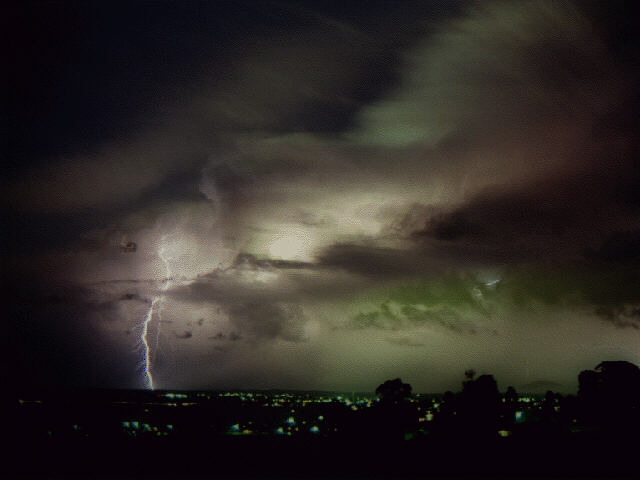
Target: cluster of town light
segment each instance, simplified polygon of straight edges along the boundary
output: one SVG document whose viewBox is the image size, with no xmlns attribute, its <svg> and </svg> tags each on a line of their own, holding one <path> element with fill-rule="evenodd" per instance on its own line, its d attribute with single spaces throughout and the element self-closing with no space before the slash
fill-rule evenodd
<svg viewBox="0 0 640 480">
<path fill-rule="evenodd" d="M 279 426 L 274 429 L 274 433 L 277 435 L 286 435 L 291 436 L 295 432 L 300 432 L 301 428 L 296 420 L 294 416 L 289 416 L 284 421 L 285 426 Z M 239 423 L 231 425 L 228 430 L 228 434 L 235 435 L 251 435 L 257 433 L 248 428 L 252 422 L 249 422 L 248 426 L 243 428 Z M 320 427 L 314 423 L 308 428 L 308 432 L 315 434 L 320 433 Z M 316 418 L 318 423 L 323 421 L 325 416 L 320 415 Z M 308 421 L 304 420 L 301 424 L 306 425 Z M 306 426 L 301 430 L 306 431 Z"/>
<path fill-rule="evenodd" d="M 172 432 L 174 428 L 172 424 L 167 424 L 159 426 L 139 421 L 131 420 L 133 421 L 122 421 L 121 426 L 129 436 L 138 436 L 145 433 L 147 435 L 152 434 L 156 436 L 168 436 L 170 432 Z"/>
<path fill-rule="evenodd" d="M 353 400 L 342 395 L 336 396 L 321 395 L 314 398 L 287 393 L 264 393 L 234 392 L 214 393 L 210 392 L 188 393 L 165 392 L 157 395 L 158 400 L 142 403 L 150 407 L 154 405 L 188 407 L 197 404 L 194 397 L 210 400 L 213 397 L 238 397 L 241 401 L 253 403 L 258 402 L 267 407 L 278 407 L 288 405 L 292 407 L 287 417 L 282 420 L 282 424 L 270 431 L 276 435 L 290 435 L 307 432 L 314 434 L 326 433 L 337 430 L 337 428 L 321 427 L 325 419 L 324 415 L 319 415 L 314 419 L 297 420 L 293 415 L 297 408 L 312 404 L 338 402 L 353 409 L 371 406 L 375 400 L 368 398 Z M 121 428 L 129 435 L 134 437 L 142 435 L 167 436 L 175 429 L 172 424 L 154 425 L 136 420 L 121 421 Z M 517 401 L 522 407 L 514 412 L 513 420 L 517 423 L 522 423 L 530 420 L 533 411 L 542 409 L 542 400 L 527 396 L 521 396 Z M 419 423 L 433 421 L 441 405 L 433 398 L 429 404 L 418 405 Z M 250 421 L 246 424 L 235 423 L 228 428 L 227 433 L 231 435 L 251 435 L 268 432 L 262 428 L 258 428 Z M 87 436 L 89 434 L 81 424 L 73 424 L 71 429 L 79 435 Z M 43 404 L 42 400 L 18 399 L 20 406 Z M 500 437 L 510 436 L 513 432 L 504 429 L 497 432 Z M 115 401 L 114 404 L 137 404 L 137 401 Z M 556 413 L 561 408 L 557 404 L 553 408 Z M 161 397 L 174 402 L 160 401 Z M 54 432 L 48 431 L 49 437 Z M 410 401 L 417 402 L 416 398 Z M 149 412 L 147 407 L 144 412 Z"/>
</svg>

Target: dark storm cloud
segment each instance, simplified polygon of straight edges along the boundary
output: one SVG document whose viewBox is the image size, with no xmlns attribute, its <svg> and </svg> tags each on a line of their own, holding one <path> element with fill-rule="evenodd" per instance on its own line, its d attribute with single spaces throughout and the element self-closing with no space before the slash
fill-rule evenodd
<svg viewBox="0 0 640 480">
<path fill-rule="evenodd" d="M 168 183 L 187 172 L 198 171 L 206 157 L 203 142 L 197 139 L 190 139 L 180 130 L 166 129 L 140 135 L 128 142 L 115 142 L 111 144 L 98 146 L 89 154 L 75 153 L 63 160 L 52 162 L 13 181 L 4 188 L 3 203 L 13 211 L 22 212 L 33 212 L 50 215 L 81 214 L 89 209 L 107 216 L 111 209 L 138 204 L 143 194 L 147 194 L 151 200 L 158 196 L 158 189 L 165 190 Z M 165 198 L 168 192 L 160 192 Z"/>
<path fill-rule="evenodd" d="M 239 171 L 228 163 L 212 163 L 203 169 L 200 185 L 201 192 L 213 203 L 216 210 L 227 209 L 232 208 L 237 209 L 247 205 L 247 192 L 251 187 L 254 180 L 248 172 L 244 171 Z"/>
<path fill-rule="evenodd" d="M 461 259 L 470 256 L 486 260 L 509 262 L 519 262 L 543 257 L 548 260 L 582 257 L 586 248 L 608 230 L 615 227 L 616 218 L 610 218 L 611 208 L 598 194 L 594 195 L 595 186 L 587 183 L 577 187 L 554 181 L 546 184 L 528 185 L 523 188 L 508 187 L 489 189 L 476 195 L 466 203 L 449 211 L 436 214 L 427 219 L 425 227 L 411 233 L 415 239 L 424 241 L 454 256 L 458 248 Z"/>
<path fill-rule="evenodd" d="M 142 298 L 138 293 L 130 293 L 128 292 L 121 295 L 120 298 L 121 301 L 128 301 L 132 300 L 139 301 L 147 302 L 147 300 Z"/>
<path fill-rule="evenodd" d="M 228 340 L 233 342 L 240 341 L 243 337 L 237 333 L 233 332 L 227 337 L 228 336 L 221 332 L 214 336 L 209 338 L 213 340 L 224 340 L 228 338 Z"/>
<path fill-rule="evenodd" d="M 429 272 L 430 260 L 421 255 L 419 251 L 412 249 L 403 249 L 382 247 L 374 244 L 370 245 L 341 243 L 326 247 L 317 257 L 318 264 L 329 268 L 344 270 L 348 272 L 370 277 L 387 278 Z"/>
<path fill-rule="evenodd" d="M 316 268 L 318 265 L 314 263 L 288 260 L 274 259 L 262 259 L 258 258 L 254 255 L 246 253 L 239 253 L 233 263 L 232 267 L 238 269 L 248 269 L 252 270 L 261 269 L 309 269 Z"/>
<path fill-rule="evenodd" d="M 378 310 L 360 313 L 353 317 L 344 327 L 350 329 L 364 329 L 387 330 L 391 331 L 410 330 L 423 327 L 439 329 L 458 334 L 477 334 L 475 326 L 452 308 L 445 306 L 435 306 L 419 309 L 412 305 L 408 304 L 402 306 L 399 312 L 393 312 L 388 304 L 382 303 Z"/>
<path fill-rule="evenodd" d="M 105 335 L 104 327 L 115 329 L 122 334 L 126 334 L 126 327 L 119 312 L 120 304 L 132 302 L 120 298 L 117 293 L 107 294 L 82 286 L 40 285 L 31 282 L 16 284 L 3 292 L 6 308 L 2 323 L 7 338 L 14 340 L 3 353 L 9 355 L 12 360 L 11 365 L 2 368 L 16 385 L 83 386 L 94 386 L 101 387 L 126 385 L 131 387 L 138 386 L 137 373 L 130 368 L 137 360 L 136 353 L 129 348 L 120 344 L 117 336 Z M 144 308 L 146 304 L 136 301 L 133 302 Z"/>
<path fill-rule="evenodd" d="M 148 300 L 143 298 L 136 292 L 127 291 L 123 293 L 117 291 L 106 291 L 86 285 L 79 285 L 70 283 L 50 285 L 33 282 L 29 284 L 15 284 L 6 290 L 7 298 L 13 298 L 12 306 L 21 307 L 28 309 L 33 308 L 43 312 L 49 309 L 73 309 L 78 312 L 93 313 L 100 314 L 101 318 L 110 319 L 115 319 L 115 311 L 121 303 L 133 302 L 147 304 Z"/>
<path fill-rule="evenodd" d="M 487 301 L 508 305 L 519 311 L 534 311 L 542 305 L 560 309 L 567 309 L 594 313 L 603 320 L 617 327 L 628 327 L 637 328 L 640 324 L 636 311 L 640 305 L 640 276 L 634 267 L 598 263 L 577 262 L 568 264 L 526 264 L 508 267 L 503 271 L 500 282 L 491 289 L 485 289 L 481 292 Z"/>
<path fill-rule="evenodd" d="M 435 34 L 413 50 L 403 84 L 384 101 L 367 112 L 363 118 L 364 131 L 382 129 L 376 136 L 386 142 L 425 141 L 441 142 L 447 138 L 454 138 L 453 145 L 466 156 L 470 150 L 494 141 L 504 144 L 514 139 L 531 136 L 539 122 L 554 123 L 562 118 L 582 123 L 589 115 L 607 112 L 612 101 L 622 104 L 616 96 L 624 83 L 610 60 L 605 46 L 594 30 L 590 19 L 570 2 L 483 2 L 469 5 L 464 14 L 440 25 Z M 546 150 L 538 144 L 531 144 L 528 148 Z M 545 141 L 553 141 L 553 135 L 545 135 Z"/>
<path fill-rule="evenodd" d="M 413 347 L 422 347 L 426 344 L 416 341 L 409 337 L 400 337 L 396 338 L 391 338 L 385 339 L 390 343 L 394 345 Z"/>
<path fill-rule="evenodd" d="M 632 260 L 632 249 L 637 240 L 629 229 L 637 226 L 640 219 L 636 201 L 629 192 L 637 192 L 640 184 L 636 169 L 636 147 L 618 148 L 611 134 L 597 136 L 595 144 L 587 145 L 591 140 L 585 142 L 586 151 L 577 153 L 583 160 L 582 164 L 552 170 L 542 178 L 534 181 L 514 182 L 487 188 L 472 195 L 463 203 L 440 212 L 430 212 L 426 215 L 425 226 L 411 233 L 414 238 L 434 241 L 445 249 L 466 252 L 475 248 L 477 257 L 501 255 L 506 262 L 534 259 L 541 254 L 545 259 L 582 258 L 588 249 L 597 252 L 595 256 Z M 631 136 L 630 132 L 621 130 L 617 134 Z"/>
<path fill-rule="evenodd" d="M 509 245 L 498 233 L 494 245 L 468 241 L 448 247 L 436 243 L 398 251 L 380 261 L 380 248 L 349 245 L 348 251 L 357 251 L 357 255 L 340 255 L 325 263 L 324 267 L 347 271 L 368 278 L 393 264 L 393 269 L 386 270 L 387 281 L 394 276 L 398 279 L 397 285 L 386 290 L 389 299 L 401 305 L 402 319 L 387 308 L 359 314 L 349 322 L 350 328 L 397 329 L 418 326 L 436 325 L 458 333 L 476 333 L 477 327 L 468 321 L 469 316 L 479 318 L 490 313 L 491 305 L 509 306 L 516 310 L 536 310 L 540 304 L 559 308 L 585 309 L 618 327 L 637 327 L 640 318 L 637 313 L 640 302 L 640 277 L 633 265 L 602 260 L 594 254 L 583 256 L 583 251 L 572 242 L 564 246 L 564 256 L 557 255 L 560 249 L 548 236 L 535 245 L 531 240 L 520 247 Z M 497 262 L 501 266 L 488 283 L 477 276 L 479 272 Z M 427 311 L 415 309 L 416 304 L 432 305 Z M 624 247 L 620 251 L 627 254 L 627 235 L 622 235 Z M 340 252 L 346 252 L 345 245 L 339 245 Z"/>
<path fill-rule="evenodd" d="M 166 189 L 166 181 L 202 164 L 203 159 L 222 146 L 237 144 L 236 134 L 244 132 L 337 132 L 348 126 L 362 101 L 373 99 L 386 88 L 385 72 L 393 71 L 395 53 L 387 47 L 395 41 L 390 37 L 368 36 L 342 22 L 298 8 L 287 8 L 274 4 L 256 3 L 251 5 L 222 4 L 213 6 L 186 5 L 180 8 L 173 4 L 151 8 L 156 13 L 145 27 L 150 30 L 167 28 L 177 40 L 173 43 L 157 45 L 160 57 L 172 58 L 164 67 L 186 63 L 185 78 L 169 80 L 175 88 L 159 89 L 164 95 L 151 100 L 148 94 L 167 79 L 160 76 L 143 75 L 142 89 L 126 88 L 124 104 L 131 104 L 144 97 L 143 104 L 156 103 L 157 107 L 145 111 L 146 116 L 136 111 L 135 127 L 114 137 L 108 135 L 92 144 L 72 145 L 13 178 L 3 189 L 12 210 L 53 213 L 81 211 L 88 208 L 111 209 L 136 201 L 158 188 Z M 196 53 L 190 50 L 177 55 L 176 50 L 190 46 L 178 33 L 185 25 L 174 26 L 160 12 L 173 11 L 179 17 L 193 18 L 201 27 L 201 49 Z M 239 177 L 223 165 L 213 164 L 212 169 L 218 187 L 230 205 L 238 202 Z M 90 16 L 92 22 L 102 23 L 97 11 L 108 10 L 100 6 L 84 9 L 74 5 L 80 18 Z M 126 25 L 139 23 L 128 9 L 118 8 Z M 255 34 L 260 31 L 259 43 L 243 34 L 248 20 Z M 95 53 L 113 63 L 112 54 L 102 43 Z M 116 36 L 118 22 L 113 25 L 101 25 L 109 36 Z M 122 33 L 124 39 L 139 36 L 137 27 Z M 53 130 L 68 119 L 45 122 Z M 40 85 L 45 99 L 57 92 Z M 369 73 L 373 67 L 382 76 L 375 81 Z M 145 37 L 141 45 L 143 52 L 152 41 Z M 23 21 L 32 20 L 33 12 L 25 12 Z M 60 54 L 61 70 L 69 59 Z M 124 47 L 117 41 L 113 52 L 120 52 Z M 124 70 L 115 69 L 110 75 L 124 75 Z M 136 73 L 142 66 L 135 60 L 132 64 Z M 104 16 L 104 22 L 114 21 L 112 14 Z M 71 111 L 79 109 L 83 103 L 76 101 Z M 114 88 L 110 84 L 98 83 L 101 88 Z M 144 66 L 151 68 L 150 60 L 145 59 Z M 127 50 L 123 57 L 136 56 Z M 226 36 L 219 33 L 228 30 L 232 33 Z M 63 29 L 55 35 L 65 35 Z"/>
<path fill-rule="evenodd" d="M 318 300 L 341 299 L 372 284 L 370 280 L 339 268 L 333 268 L 319 263 L 291 261 L 265 258 L 259 259 L 252 255 L 239 254 L 231 266 L 224 268 L 219 268 L 207 274 L 201 275 L 187 284 L 175 286 L 166 292 L 168 296 L 178 300 L 199 303 L 213 303 L 225 305 L 255 301 L 270 303 L 285 303 L 292 302 L 301 303 Z"/>
<path fill-rule="evenodd" d="M 598 249 L 591 249 L 586 252 L 587 258 L 607 262 L 616 263 L 637 265 L 640 260 L 640 230 L 634 230 L 630 231 L 620 231 L 614 232 L 605 238 L 601 245 Z"/>
<path fill-rule="evenodd" d="M 54 3 L 30 5 L 15 2 L 5 11 L 7 28 L 13 41 L 4 50 L 14 67 L 7 75 L 8 85 L 13 93 L 8 99 L 12 119 L 7 142 L 10 164 L 18 169 L 26 156 L 67 154 L 70 150 L 111 141 L 140 128 L 140 122 L 152 117 L 154 123 L 176 113 L 167 111 L 167 102 L 194 93 L 194 85 L 218 83 L 243 59 L 268 53 L 279 43 L 296 45 L 305 32 L 314 32 L 316 37 L 324 30 L 330 31 L 335 42 L 351 38 L 359 30 L 336 18 L 351 14 L 350 21 L 369 23 L 384 6 L 371 6 L 363 16 L 359 5 L 334 9 L 337 16 L 317 12 L 312 8 L 267 2 L 240 3 L 236 2 L 168 2 L 152 5 L 145 3 L 124 4 L 80 3 L 65 5 Z M 415 16 L 405 15 L 409 10 L 440 10 L 432 7 L 414 8 L 401 13 L 406 28 L 417 23 Z M 388 25 L 380 25 L 378 38 L 384 37 L 397 43 L 397 35 L 389 35 Z M 381 82 L 369 82 L 371 86 L 362 85 L 362 90 L 370 94 L 381 88 Z M 384 16 L 389 20 L 398 17 L 396 13 Z M 260 81 L 261 88 L 268 89 L 268 82 Z M 311 54 L 321 45 L 313 44 Z"/>
<path fill-rule="evenodd" d="M 451 130 L 443 134 L 436 147 L 452 162 L 451 170 L 462 166 L 470 170 L 464 177 L 483 175 L 494 180 L 481 188 L 468 187 L 464 197 L 445 206 L 424 206 L 424 224 L 409 232 L 416 219 L 400 229 L 423 241 L 435 255 L 447 255 L 452 262 L 507 262 L 584 258 L 585 249 L 599 250 L 604 238 L 638 226 L 638 137 L 631 113 L 639 103 L 633 87 L 634 77 L 624 65 L 613 62 L 606 45 L 583 10 L 567 2 L 498 2 L 475 5 L 466 16 L 454 20 L 439 35 L 440 44 L 427 40 L 414 67 L 414 82 L 397 93 L 397 103 L 388 107 L 402 110 L 403 101 L 416 100 L 427 132 L 435 112 L 446 108 L 445 118 L 453 118 Z M 486 155 L 493 159 L 476 170 L 468 161 L 482 162 Z M 430 83 L 443 94 L 443 99 L 427 93 Z M 385 111 L 373 111 L 370 116 L 383 123 Z M 499 178 L 500 171 L 513 173 L 512 178 Z"/>
<path fill-rule="evenodd" d="M 481 272 L 489 264 L 489 251 L 481 244 L 474 243 L 464 249 L 457 245 L 449 251 L 440 246 L 422 244 L 404 249 L 391 249 L 359 244 L 339 244 L 329 247 L 318 257 L 317 262 L 276 262 L 247 255 L 239 255 L 232 269 L 211 273 L 190 285 L 170 292 L 173 296 L 190 301 L 211 302 L 229 306 L 258 302 L 272 307 L 287 301 L 303 302 L 319 298 L 325 299 L 364 294 L 371 288 L 401 307 L 397 314 L 384 305 L 378 310 L 360 313 L 348 322 L 349 328 L 368 328 L 390 330 L 431 326 L 460 334 L 475 334 L 479 327 L 469 320 L 489 314 L 493 305 L 509 306 L 515 310 L 535 310 L 539 304 L 559 308 L 585 309 L 618 327 L 633 326 L 638 322 L 635 313 L 640 303 L 640 279 L 634 268 L 579 255 L 574 259 L 557 259 L 556 266 L 552 266 L 553 255 L 533 262 L 534 257 L 514 250 L 514 255 L 505 263 L 504 251 L 509 251 L 505 242 L 499 250 L 501 267 L 488 281 L 467 270 Z M 253 276 L 278 272 L 279 277 L 264 283 L 254 280 Z M 426 309 L 415 308 L 418 304 L 427 305 Z M 385 278 L 383 285 L 377 282 L 377 278 Z M 244 280 L 243 272 L 252 276 Z"/>
<path fill-rule="evenodd" d="M 413 325 L 434 325 L 439 326 L 459 334 L 476 334 L 477 332 L 474 325 L 465 320 L 454 310 L 450 308 L 444 307 L 437 309 L 423 311 L 409 305 L 402 306 L 402 313 Z"/>
<path fill-rule="evenodd" d="M 617 306 L 613 307 L 609 306 L 601 306 L 596 309 L 596 313 L 605 320 L 610 322 L 615 326 L 619 328 L 632 328 L 636 330 L 640 330 L 640 308 L 638 307 L 633 308 Z"/>
<path fill-rule="evenodd" d="M 432 264 L 436 270 L 477 270 L 498 266 L 504 270 L 501 283 L 486 295 L 517 306 L 541 304 L 588 309 L 623 326 L 628 325 L 640 295 L 633 270 L 621 266 L 636 264 L 636 232 L 640 219 L 638 207 L 638 138 L 632 113 L 639 101 L 633 85 L 636 75 L 628 68 L 629 62 L 613 62 L 609 51 L 614 29 L 608 16 L 601 24 L 591 11 L 566 2 L 497 2 L 474 5 L 465 15 L 455 19 L 414 51 L 411 79 L 386 100 L 364 113 L 362 134 L 375 138 L 367 126 L 386 132 L 382 143 L 435 142 L 434 152 L 451 164 L 437 163 L 438 173 L 453 172 L 468 185 L 463 195 L 438 204 L 415 204 L 384 229 L 386 235 L 412 239 L 416 243 L 395 255 L 388 271 L 401 275 L 430 275 L 425 266 Z M 344 247 L 328 247 L 327 262 L 358 271 L 359 265 L 366 265 L 358 273 L 385 271 L 374 248 L 353 247 L 354 257 L 339 254 Z M 473 183 L 480 177 L 493 180 L 484 185 Z M 549 269 L 547 263 L 562 264 L 557 270 Z"/>
<path fill-rule="evenodd" d="M 218 378 L 254 382 L 301 377 L 307 373 L 296 362 L 274 361 L 286 349 L 305 355 L 314 347 L 334 352 L 327 365 L 366 357 L 367 344 L 349 345 L 349 338 L 402 335 L 383 339 L 377 356 L 444 339 L 449 352 L 458 357 L 474 342 L 480 352 L 497 316 L 514 317 L 499 327 L 506 340 L 515 323 L 541 321 L 537 311 L 549 312 L 549 323 L 561 322 L 566 311 L 590 319 L 595 314 L 624 333 L 639 327 L 640 283 L 637 272 L 640 212 L 635 51 L 626 41 L 637 37 L 625 16 L 604 7 L 561 2 L 422 2 L 394 4 L 372 1 L 304 4 L 232 3 L 144 6 L 149 31 L 128 12 L 118 24 L 120 5 L 102 22 L 94 12 L 78 38 L 92 32 L 83 55 L 77 46 L 62 56 L 77 19 L 43 28 L 63 43 L 39 41 L 17 63 L 25 87 L 18 93 L 11 164 L 18 166 L 0 185 L 7 219 L 3 247 L 14 268 L 3 276 L 17 293 L 8 303 L 27 345 L 33 327 L 35 350 L 48 338 L 71 352 L 74 341 L 94 360 L 93 347 L 139 324 L 149 304 L 143 297 L 163 293 L 165 307 L 208 322 L 193 330 L 176 312 L 167 340 L 183 355 L 195 354 L 192 372 L 171 372 L 160 353 L 157 366 L 170 378 Z M 116 361 L 112 379 L 135 385 L 119 362 L 135 362 L 132 337 L 118 348 L 104 347 Z M 210 360 L 228 359 L 224 373 L 202 372 L 199 334 L 214 341 Z M 123 236 L 139 245 L 136 254 L 124 257 L 117 247 Z M 59 288 L 71 275 L 82 287 Z M 56 358 L 55 346 L 48 346 L 43 359 Z M 29 287 L 36 279 L 44 285 L 35 292 Z M 54 364 L 64 369 L 64 352 Z"/>
<path fill-rule="evenodd" d="M 241 334 L 253 341 L 261 341 L 277 339 L 293 342 L 300 342 L 305 340 L 304 330 L 305 316 L 300 306 L 257 302 L 245 302 L 225 306 L 232 324 Z M 239 336 L 235 335 L 229 339 L 233 341 L 239 340 Z"/>
<path fill-rule="evenodd" d="M 212 338 L 219 341 L 227 338 L 231 341 L 240 340 L 241 336 L 251 342 L 261 342 L 279 339 L 292 342 L 305 342 L 304 326 L 307 318 L 301 306 L 297 302 L 308 295 L 305 291 L 308 287 L 297 288 L 285 279 L 284 283 L 268 284 L 259 279 L 261 274 L 274 275 L 274 271 L 292 268 L 297 271 L 301 267 L 297 265 L 274 266 L 270 261 L 257 259 L 242 254 L 234 266 L 202 277 L 186 286 L 177 287 L 167 292 L 170 297 L 178 300 L 216 305 L 227 315 L 231 324 L 239 333 L 234 332 L 227 337 L 224 333 L 220 332 Z M 322 288 L 324 281 L 318 283 L 312 280 L 311 284 Z"/>
<path fill-rule="evenodd" d="M 465 15 L 444 25 L 441 31 L 415 50 L 409 80 L 385 101 L 364 112 L 363 124 L 382 131 L 402 128 L 402 120 L 411 118 L 409 136 L 388 137 L 389 143 L 431 142 L 436 146 L 430 153 L 450 165 L 438 164 L 437 174 L 456 172 L 457 181 L 467 185 L 464 197 L 439 207 L 425 205 L 425 225 L 415 229 L 414 236 L 428 239 L 453 259 L 496 261 L 519 261 L 544 256 L 548 258 L 581 256 L 586 247 L 596 248 L 604 235 L 638 223 L 637 194 L 639 182 L 637 171 L 638 138 L 630 114 L 637 106 L 637 96 L 631 86 L 635 80 L 628 70 L 613 62 L 602 39 L 597 35 L 584 11 L 568 2 L 489 2 L 472 6 Z M 484 185 L 474 185 L 478 177 L 492 179 Z"/>
</svg>

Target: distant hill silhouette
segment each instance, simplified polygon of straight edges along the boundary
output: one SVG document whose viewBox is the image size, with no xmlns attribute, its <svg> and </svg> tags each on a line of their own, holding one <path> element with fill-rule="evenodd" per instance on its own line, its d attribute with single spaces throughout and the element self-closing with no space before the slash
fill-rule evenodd
<svg viewBox="0 0 640 480">
<path fill-rule="evenodd" d="M 537 380 L 539 381 L 534 381 L 521 386 L 519 390 L 524 393 L 544 393 L 549 390 L 556 392 L 561 391 L 567 390 L 566 386 L 562 384 L 556 382 L 544 380 Z"/>
</svg>

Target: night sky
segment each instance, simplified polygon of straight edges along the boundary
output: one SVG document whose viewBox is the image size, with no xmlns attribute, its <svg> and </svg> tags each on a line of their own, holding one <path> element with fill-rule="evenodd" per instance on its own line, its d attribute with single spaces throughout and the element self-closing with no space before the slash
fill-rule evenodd
<svg viewBox="0 0 640 480">
<path fill-rule="evenodd" d="M 385 379 L 400 377 L 420 393 L 459 389 L 466 368 L 496 376 L 499 386 L 576 392 L 578 373 L 605 360 L 626 360 L 640 365 L 640 169 L 638 35 L 633 2 L 461 2 L 329 1 L 303 2 L 18 2 L 1 7 L 4 63 L 0 177 L 3 315 L 0 331 L 4 385 L 150 388 L 144 365 L 147 360 L 155 389 L 296 389 L 372 391 Z"/>
</svg>

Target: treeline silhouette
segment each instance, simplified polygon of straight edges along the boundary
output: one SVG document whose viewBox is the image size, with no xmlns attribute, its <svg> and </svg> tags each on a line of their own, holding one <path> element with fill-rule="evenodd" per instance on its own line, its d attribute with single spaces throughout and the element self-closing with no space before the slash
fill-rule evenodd
<svg viewBox="0 0 640 480">
<path fill-rule="evenodd" d="M 467 370 L 459 392 L 445 391 L 431 422 L 427 424 L 419 422 L 420 414 L 412 404 L 411 386 L 398 379 L 386 381 L 375 390 L 381 400 L 369 409 L 359 412 L 350 419 L 345 418 L 345 425 L 349 426 L 348 433 L 392 439 L 405 439 L 423 435 L 445 438 L 484 439 L 498 436 L 545 437 L 581 433 L 596 435 L 620 435 L 640 428 L 640 367 L 625 361 L 603 361 L 592 370 L 581 371 L 578 377 L 579 386 L 578 395 L 564 395 L 548 390 L 542 401 L 527 403 L 520 402 L 518 394 L 513 386 L 509 386 L 504 393 L 500 394 L 495 378 L 489 374 L 477 376 L 475 371 Z"/>
<path fill-rule="evenodd" d="M 374 391 L 380 400 L 360 409 L 343 402 L 297 404 L 277 407 L 242 402 L 237 398 L 215 398 L 183 408 L 162 406 L 157 392 L 132 392 L 126 405 L 118 391 L 88 392 L 84 395 L 57 395 L 39 405 L 5 409 L 5 437 L 9 445 L 4 463 L 0 463 L 0 473 L 69 477 L 73 475 L 143 476 L 180 478 L 216 474 L 253 477 L 264 475 L 278 477 L 421 475 L 425 473 L 449 476 L 479 474 L 488 475 L 617 475 L 637 471 L 636 443 L 626 440 L 640 428 L 640 369 L 627 361 L 606 361 L 580 373 L 578 395 L 563 395 L 549 390 L 542 399 L 519 394 L 511 385 L 502 394 L 493 375 L 467 370 L 462 378 L 460 390 L 433 397 L 412 395 L 412 387 L 398 378 L 385 381 Z M 266 435 L 242 436 L 227 435 L 230 424 L 252 420 L 254 425 L 272 425 L 293 415 L 300 428 L 306 420 L 307 430 L 291 436 Z M 126 419 L 174 426 L 170 435 L 157 437 L 153 430 L 136 437 L 127 437 L 120 423 Z M 322 416 L 321 434 L 312 434 L 307 427 Z M 47 437 L 47 429 L 67 429 L 68 435 Z M 43 436 L 31 435 L 46 424 Z"/>
</svg>

